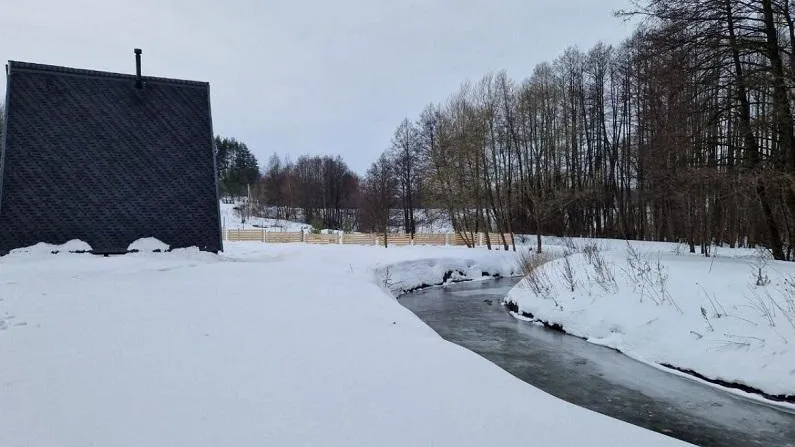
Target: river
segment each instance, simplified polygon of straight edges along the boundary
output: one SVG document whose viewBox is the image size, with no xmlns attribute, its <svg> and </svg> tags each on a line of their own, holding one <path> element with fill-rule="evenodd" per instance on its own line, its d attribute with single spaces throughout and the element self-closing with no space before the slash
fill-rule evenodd
<svg viewBox="0 0 795 447">
<path fill-rule="evenodd" d="M 433 288 L 401 296 L 399 302 L 414 313 L 445 339 L 477 353 L 524 381 L 555 396 L 591 410 L 701 446 L 795 446 L 795 414 L 784 412 L 651 367 L 610 349 L 511 317 L 502 305 L 502 299 L 518 280 L 512 279 L 464 283 L 441 288 Z"/>
</svg>

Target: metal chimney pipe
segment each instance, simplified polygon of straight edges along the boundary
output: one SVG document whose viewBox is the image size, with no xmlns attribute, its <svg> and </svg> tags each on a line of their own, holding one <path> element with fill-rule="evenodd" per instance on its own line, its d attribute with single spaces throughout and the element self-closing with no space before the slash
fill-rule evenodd
<svg viewBox="0 0 795 447">
<path fill-rule="evenodd" d="M 137 48 L 134 50 L 136 61 L 136 80 L 135 87 L 138 89 L 142 89 L 143 86 L 141 76 L 141 58 L 142 50 Z"/>
</svg>

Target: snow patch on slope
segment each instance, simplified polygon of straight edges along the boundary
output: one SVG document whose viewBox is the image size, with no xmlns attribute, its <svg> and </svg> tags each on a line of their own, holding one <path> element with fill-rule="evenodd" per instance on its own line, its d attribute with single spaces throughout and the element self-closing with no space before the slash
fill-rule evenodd
<svg viewBox="0 0 795 447">
<path fill-rule="evenodd" d="M 306 232 L 311 230 L 312 226 L 307 224 L 291 221 L 279 219 L 274 219 L 252 216 L 248 217 L 244 223 L 239 211 L 234 208 L 241 206 L 240 204 L 231 204 L 222 202 L 220 205 L 221 226 L 226 229 L 263 229 L 267 232 Z"/>
<path fill-rule="evenodd" d="M 560 325 L 567 333 L 584 338 L 593 343 L 617 349 L 632 357 L 651 364 L 672 366 L 693 371 L 711 380 L 758 389 L 771 396 L 795 396 L 795 299 L 795 264 L 750 258 L 746 249 L 734 254 L 728 249 L 721 249 L 722 256 L 710 258 L 686 254 L 676 255 L 669 250 L 657 251 L 653 245 L 633 242 L 630 250 L 625 241 L 623 250 L 614 245 L 602 246 L 601 261 L 597 262 L 588 254 L 580 252 L 544 264 L 530 277 L 524 279 L 506 296 L 506 302 L 515 305 L 519 313 L 552 324 Z"/>
</svg>

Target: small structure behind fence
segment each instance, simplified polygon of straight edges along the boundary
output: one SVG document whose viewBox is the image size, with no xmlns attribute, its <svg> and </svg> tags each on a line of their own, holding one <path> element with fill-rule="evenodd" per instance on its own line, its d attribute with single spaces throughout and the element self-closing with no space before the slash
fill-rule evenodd
<svg viewBox="0 0 795 447">
<path fill-rule="evenodd" d="M 372 233 L 319 234 L 296 232 L 269 232 L 262 229 L 224 229 L 223 234 L 224 240 L 232 242 L 254 241 L 268 243 L 301 243 L 326 245 L 330 244 L 380 246 L 384 246 L 384 235 Z M 474 246 L 486 246 L 486 233 L 479 233 L 465 238 L 456 233 L 429 233 L 415 234 L 413 238 L 409 234 L 399 233 L 388 233 L 387 238 L 387 246 L 407 246 L 414 245 L 437 246 L 466 246 L 467 239 L 473 239 Z M 489 233 L 489 240 L 493 246 L 498 247 L 502 244 L 502 236 L 498 233 Z M 506 234 L 505 239 L 510 245 L 511 241 L 510 234 Z"/>
</svg>

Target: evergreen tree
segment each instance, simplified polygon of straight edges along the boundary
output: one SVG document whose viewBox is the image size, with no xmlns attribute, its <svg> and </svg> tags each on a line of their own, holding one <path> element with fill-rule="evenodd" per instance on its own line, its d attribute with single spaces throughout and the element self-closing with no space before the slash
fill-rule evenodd
<svg viewBox="0 0 795 447">
<path fill-rule="evenodd" d="M 245 195 L 247 186 L 256 184 L 260 178 L 260 172 L 257 160 L 245 144 L 232 138 L 215 137 L 216 164 L 221 196 L 233 197 Z"/>
</svg>

